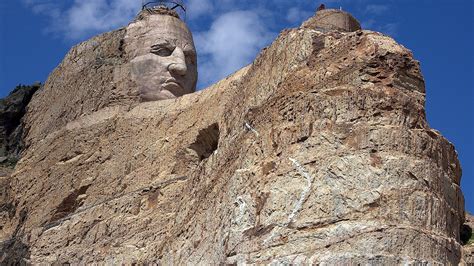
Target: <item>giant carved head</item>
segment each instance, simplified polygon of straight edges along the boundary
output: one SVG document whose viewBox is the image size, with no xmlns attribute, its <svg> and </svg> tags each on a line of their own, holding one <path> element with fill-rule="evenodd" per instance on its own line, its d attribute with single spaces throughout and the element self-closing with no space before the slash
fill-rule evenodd
<svg viewBox="0 0 474 266">
<path fill-rule="evenodd" d="M 132 54 L 131 67 L 131 78 L 138 87 L 141 101 L 154 101 L 175 98 L 195 91 L 197 79 L 197 57 L 192 35 L 184 22 L 172 11 L 164 9 L 152 10 L 154 11 L 146 10 L 141 12 L 135 21 L 128 26 L 126 39 L 127 47 L 127 53 Z"/>
</svg>

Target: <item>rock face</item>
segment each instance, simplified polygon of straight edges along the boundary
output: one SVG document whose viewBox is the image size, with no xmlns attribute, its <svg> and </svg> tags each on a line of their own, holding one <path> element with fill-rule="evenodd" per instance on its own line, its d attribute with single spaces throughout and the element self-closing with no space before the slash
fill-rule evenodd
<svg viewBox="0 0 474 266">
<path fill-rule="evenodd" d="M 40 84 L 36 84 L 29 86 L 19 85 L 5 98 L 0 100 L 0 163 L 3 164 L 14 163 L 19 159 L 23 144 L 22 141 L 23 127 L 21 120 L 26 112 L 26 108 L 34 93 L 40 88 Z"/>
<path fill-rule="evenodd" d="M 306 27 L 324 31 L 329 31 L 333 30 L 346 32 L 350 32 L 358 30 L 362 30 L 361 29 L 360 23 L 350 14 L 341 10 L 329 9 L 324 9 L 317 12 L 315 16 L 311 18 L 303 24 L 303 27 Z"/>
<path fill-rule="evenodd" d="M 10 185 L 11 175 L 13 168 L 20 157 L 21 153 L 24 148 L 23 137 L 24 125 L 21 120 L 25 114 L 27 106 L 33 95 L 41 87 L 40 83 L 28 86 L 22 85 L 17 86 L 8 96 L 0 100 L 0 240 L 10 237 L 5 235 L 4 228 L 15 214 L 15 207 L 12 203 L 10 192 Z"/>
<path fill-rule="evenodd" d="M 473 233 L 474 225 L 474 216 L 467 213 L 466 214 L 466 219 L 465 224 L 462 229 L 461 232 L 461 239 L 464 245 L 463 255 L 464 263 L 467 265 L 473 265 L 474 263 L 474 237 Z"/>
<path fill-rule="evenodd" d="M 3 228 L 2 262 L 111 264 L 130 263 L 195 264 L 244 263 L 397 264 L 423 263 L 458 264 L 461 260 L 460 229 L 464 219 L 464 204 L 460 186 L 461 170 L 454 147 L 427 124 L 425 114 L 425 87 L 418 63 L 410 52 L 387 36 L 371 31 L 346 32 L 314 29 L 306 26 L 285 31 L 247 67 L 203 91 L 170 100 L 140 103 L 130 78 L 130 56 L 127 52 L 126 28 L 99 36 L 72 49 L 28 107 L 25 123 L 27 148 L 12 177 L 8 199 L 13 212 Z"/>
</svg>

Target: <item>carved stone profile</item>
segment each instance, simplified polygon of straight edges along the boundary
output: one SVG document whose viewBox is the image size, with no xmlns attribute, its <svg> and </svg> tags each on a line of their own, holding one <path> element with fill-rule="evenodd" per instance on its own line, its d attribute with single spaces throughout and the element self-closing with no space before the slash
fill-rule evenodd
<svg viewBox="0 0 474 266">
<path fill-rule="evenodd" d="M 195 91 L 197 79 L 197 62 L 196 51 L 193 40 L 192 34 L 185 24 L 174 11 L 161 8 L 154 10 L 144 10 L 138 15 L 136 20 L 128 26 L 125 40 L 127 44 L 127 52 L 132 55 L 131 65 L 131 77 L 138 87 L 140 97 L 141 101 L 154 101 L 175 98 Z"/>
</svg>

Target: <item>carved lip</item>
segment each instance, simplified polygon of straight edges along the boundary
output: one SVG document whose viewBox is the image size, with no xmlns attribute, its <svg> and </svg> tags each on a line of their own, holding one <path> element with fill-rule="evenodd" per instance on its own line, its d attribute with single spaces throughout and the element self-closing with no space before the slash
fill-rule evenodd
<svg viewBox="0 0 474 266">
<path fill-rule="evenodd" d="M 182 88 L 182 86 L 177 80 L 173 78 L 170 78 L 166 80 L 163 84 L 165 85 L 169 84 L 172 85 L 170 84 L 175 84 Z"/>
<path fill-rule="evenodd" d="M 162 86 L 164 88 L 179 94 L 184 92 L 184 88 L 176 79 L 172 78 L 170 78 L 165 81 Z"/>
</svg>

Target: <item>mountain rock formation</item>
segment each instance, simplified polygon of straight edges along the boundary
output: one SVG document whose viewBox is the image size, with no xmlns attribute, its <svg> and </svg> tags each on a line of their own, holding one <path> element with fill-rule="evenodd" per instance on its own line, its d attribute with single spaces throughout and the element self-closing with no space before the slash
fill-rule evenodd
<svg viewBox="0 0 474 266">
<path fill-rule="evenodd" d="M 460 229 L 464 221 L 464 203 L 460 187 L 461 169 L 454 146 L 427 124 L 425 112 L 425 86 L 419 65 L 410 51 L 381 33 L 357 29 L 358 22 L 334 29 L 318 22 L 317 15 L 298 28 L 283 31 L 273 43 L 262 51 L 253 63 L 207 89 L 174 99 L 141 103 L 130 72 L 130 41 L 125 28 L 98 36 L 73 48 L 29 104 L 25 120 L 25 150 L 9 181 L 9 188 L 1 199 L 8 210 L 1 232 L 2 262 L 26 262 L 35 264 L 144 263 L 183 264 L 255 263 L 386 264 L 459 264 L 462 260 Z"/>
<path fill-rule="evenodd" d="M 464 245 L 464 261 L 469 265 L 470 265 L 474 264 L 474 237 L 473 233 L 474 225 L 474 216 L 467 213 L 466 214 L 466 219 L 465 224 L 462 229 L 461 232 L 461 239 Z"/>
<path fill-rule="evenodd" d="M 21 120 L 26 112 L 26 108 L 34 93 L 40 88 L 41 84 L 28 85 L 19 85 L 6 97 L 4 99 L 0 99 L 0 164 L 14 164 L 19 159 L 20 153 L 23 148 L 22 137 L 23 131 L 23 127 Z"/>
</svg>

